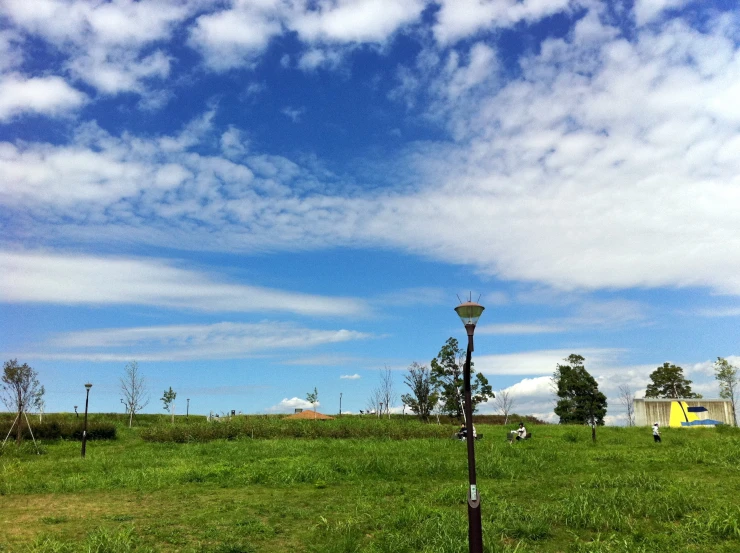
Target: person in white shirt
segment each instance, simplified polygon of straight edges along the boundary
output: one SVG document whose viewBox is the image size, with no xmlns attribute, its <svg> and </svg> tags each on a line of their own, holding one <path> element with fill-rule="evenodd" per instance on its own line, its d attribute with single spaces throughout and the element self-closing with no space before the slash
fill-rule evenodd
<svg viewBox="0 0 740 553">
<path fill-rule="evenodd" d="M 654 442 L 659 443 L 662 441 L 659 429 L 659 425 L 658 422 L 655 422 L 652 428 Z"/>
<path fill-rule="evenodd" d="M 519 422 L 519 427 L 516 432 L 517 434 L 516 439 L 518 440 L 522 440 L 526 438 L 527 434 L 526 428 L 524 427 L 523 423 Z"/>
</svg>

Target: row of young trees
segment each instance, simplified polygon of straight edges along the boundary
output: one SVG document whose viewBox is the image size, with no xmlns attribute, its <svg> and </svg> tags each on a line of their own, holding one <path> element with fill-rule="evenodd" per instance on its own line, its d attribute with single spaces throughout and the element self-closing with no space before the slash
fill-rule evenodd
<svg viewBox="0 0 740 553">
<path fill-rule="evenodd" d="M 19 364 L 17 359 L 12 359 L 4 362 L 2 375 L 0 375 L 0 399 L 9 411 L 16 414 L 15 422 L 16 440 L 19 444 L 22 436 L 22 426 L 27 413 L 32 411 L 37 412 L 43 411 L 45 390 L 44 386 L 39 383 L 37 371 L 26 363 Z M 124 405 L 129 416 L 129 426 L 131 426 L 135 414 L 140 412 L 149 404 L 149 396 L 144 376 L 141 372 L 137 362 L 133 361 L 124 366 L 124 376 L 119 379 L 120 389 L 123 396 L 121 400 Z M 177 395 L 170 386 L 163 394 L 162 400 L 165 410 L 171 413 L 174 421 L 174 401 Z"/>
</svg>

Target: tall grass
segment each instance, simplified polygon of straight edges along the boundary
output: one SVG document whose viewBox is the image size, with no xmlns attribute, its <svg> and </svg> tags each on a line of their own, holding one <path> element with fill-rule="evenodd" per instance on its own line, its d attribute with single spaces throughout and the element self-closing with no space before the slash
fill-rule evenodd
<svg viewBox="0 0 740 553">
<path fill-rule="evenodd" d="M 389 419 L 369 417 L 348 417 L 331 420 L 292 420 L 279 417 L 261 416 L 245 416 L 217 422 L 198 422 L 190 424 L 164 425 L 151 426 L 142 430 L 140 435 L 144 441 L 185 443 L 190 442 L 205 442 L 221 439 L 231 440 L 241 438 L 269 439 L 286 438 L 318 439 L 323 438 L 342 439 L 381 438 L 398 440 L 428 438 L 449 438 L 454 432 L 453 426 L 422 423 L 412 418 L 399 418 Z"/>
</svg>

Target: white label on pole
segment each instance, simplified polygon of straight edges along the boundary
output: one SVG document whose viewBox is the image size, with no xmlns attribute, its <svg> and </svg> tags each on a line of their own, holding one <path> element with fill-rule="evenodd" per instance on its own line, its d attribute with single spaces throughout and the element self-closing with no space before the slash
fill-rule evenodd
<svg viewBox="0 0 740 553">
<path fill-rule="evenodd" d="M 477 486 L 475 485 L 470 485 L 470 496 L 472 501 L 476 501 L 477 499 Z"/>
</svg>

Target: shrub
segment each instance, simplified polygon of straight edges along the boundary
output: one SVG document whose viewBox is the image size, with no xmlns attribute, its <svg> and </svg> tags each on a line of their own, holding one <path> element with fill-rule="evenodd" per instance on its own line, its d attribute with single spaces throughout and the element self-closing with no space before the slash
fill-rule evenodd
<svg viewBox="0 0 740 553">
<path fill-rule="evenodd" d="M 69 420 L 62 416 L 52 415 L 44 418 L 43 422 L 37 422 L 29 417 L 34 438 L 41 440 L 48 440 L 69 439 L 81 441 L 84 424 L 83 419 L 76 419 Z M 94 421 L 88 421 L 87 434 L 87 440 L 116 439 L 116 427 L 112 422 Z M 13 423 L 14 419 L 5 418 L 0 424 L 0 433 L 5 437 Z M 22 434 L 24 439 L 30 440 L 32 436 L 24 420 Z"/>
</svg>

